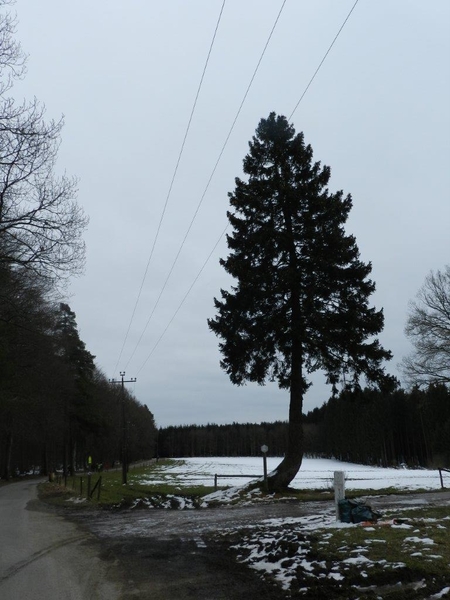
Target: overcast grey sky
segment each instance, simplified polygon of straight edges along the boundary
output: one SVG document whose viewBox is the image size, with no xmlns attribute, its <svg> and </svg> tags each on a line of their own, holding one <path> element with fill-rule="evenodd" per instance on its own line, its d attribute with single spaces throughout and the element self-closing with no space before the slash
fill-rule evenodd
<svg viewBox="0 0 450 600">
<path fill-rule="evenodd" d="M 273 111 L 289 117 L 353 5 L 355 0 L 287 0 L 250 90 L 166 288 L 138 346 L 142 334 L 208 182 L 281 7 L 282 0 L 226 0 L 223 12 L 184 150 L 125 347 L 117 363 L 147 265 L 223 0 L 108 0 L 65 2 L 58 0 L 17 0 L 18 37 L 29 57 L 27 78 L 14 87 L 15 98 L 36 96 L 46 104 L 49 119 L 66 115 L 58 168 L 79 178 L 79 201 L 91 219 L 86 236 L 87 264 L 85 276 L 72 282 L 69 303 L 76 313 L 81 336 L 107 376 L 118 378 L 120 369 L 138 380 L 130 389 L 153 411 L 157 424 L 253 422 L 287 419 L 288 396 L 273 385 L 234 387 L 220 368 L 217 340 L 207 327 L 206 319 L 214 315 L 213 297 L 231 283 L 217 262 L 228 251 L 223 237 L 156 349 L 151 353 L 227 224 L 228 197 L 259 120 Z M 403 333 L 408 307 L 430 269 L 440 269 L 450 262 L 450 2 L 443 0 L 360 0 L 290 122 L 314 148 L 314 158 L 332 167 L 331 189 L 353 194 L 354 206 L 346 229 L 355 235 L 364 261 L 371 261 L 377 288 L 372 304 L 385 310 L 385 330 L 379 338 L 395 355 L 387 370 L 398 375 L 397 366 L 410 347 Z M 306 412 L 327 400 L 330 392 L 316 376 L 305 402 Z"/>
</svg>

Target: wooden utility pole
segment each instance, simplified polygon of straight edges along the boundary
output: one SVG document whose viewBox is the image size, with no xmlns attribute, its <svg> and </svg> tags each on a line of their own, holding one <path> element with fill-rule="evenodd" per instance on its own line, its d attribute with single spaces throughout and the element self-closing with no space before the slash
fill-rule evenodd
<svg viewBox="0 0 450 600">
<path fill-rule="evenodd" d="M 120 372 L 121 381 L 113 380 L 115 379 L 110 380 L 111 383 L 116 384 L 121 384 L 121 393 L 122 437 L 122 483 L 127 484 L 128 457 L 127 446 L 127 432 L 126 425 L 125 402 L 125 394 L 124 383 L 132 383 L 136 382 L 136 378 L 132 378 L 129 380 L 124 380 L 125 372 Z"/>
</svg>

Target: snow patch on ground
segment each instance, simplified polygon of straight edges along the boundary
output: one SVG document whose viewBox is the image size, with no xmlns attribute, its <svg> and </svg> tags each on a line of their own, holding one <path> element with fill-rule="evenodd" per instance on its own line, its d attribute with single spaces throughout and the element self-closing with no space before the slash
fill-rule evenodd
<svg viewBox="0 0 450 600">
<path fill-rule="evenodd" d="M 409 542 L 415 544 L 420 543 L 426 545 L 434 545 L 435 542 L 429 538 L 421 538 L 413 536 L 414 537 L 408 537 L 404 539 L 404 542 Z"/>
<path fill-rule="evenodd" d="M 67 499 L 66 498 L 66 502 L 70 502 L 74 504 L 78 504 L 87 502 L 87 500 L 86 498 L 72 497 Z"/>
<path fill-rule="evenodd" d="M 404 562 L 390 562 L 386 559 L 374 560 L 367 556 L 371 544 L 385 544 L 386 540 L 379 537 L 371 537 L 364 540 L 366 546 L 360 545 L 352 550 L 345 545 L 339 547 L 338 552 L 342 557 L 326 562 L 319 560 L 314 544 L 328 544 L 337 528 L 358 528 L 362 525 L 336 523 L 333 510 L 327 510 L 324 514 L 285 519 L 267 519 L 254 526 L 234 532 L 240 538 L 230 547 L 235 551 L 237 560 L 257 572 L 265 580 L 277 582 L 285 591 L 292 590 L 292 586 L 301 586 L 305 593 L 321 586 L 321 581 L 335 581 L 337 585 L 356 569 L 363 580 L 369 577 L 372 570 L 379 569 L 401 573 L 407 567 Z M 430 537 L 409 536 L 404 538 L 404 542 L 410 556 L 422 556 L 422 552 L 409 553 L 417 547 L 426 549 L 435 543 Z M 424 581 L 410 582 L 407 586 L 419 590 L 427 585 Z M 430 597 L 437 600 L 444 597 L 450 592 L 450 588 L 444 588 L 441 592 Z M 233 536 L 233 529 L 218 532 L 218 536 Z M 380 528 L 376 526 L 364 528 L 365 532 L 382 532 Z M 354 585 L 355 589 L 376 591 L 376 586 L 366 587 Z M 439 556 L 427 554 L 427 559 L 439 558 Z M 388 584 L 386 588 L 393 589 Z"/>
<path fill-rule="evenodd" d="M 169 494 L 165 496 L 156 495 L 149 497 L 136 499 L 130 507 L 131 509 L 144 508 L 174 509 L 178 510 L 193 509 L 198 508 L 198 504 L 191 498 L 187 498 L 183 496 L 177 496 Z"/>
<path fill-rule="evenodd" d="M 450 587 L 445 587 L 438 593 L 430 597 L 430 600 L 438 600 L 444 597 L 445 596 L 449 596 L 450 592 Z"/>
</svg>

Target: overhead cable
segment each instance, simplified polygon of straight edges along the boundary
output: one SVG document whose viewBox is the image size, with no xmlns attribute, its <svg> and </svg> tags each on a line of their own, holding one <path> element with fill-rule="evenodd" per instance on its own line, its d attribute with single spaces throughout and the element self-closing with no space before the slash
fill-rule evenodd
<svg viewBox="0 0 450 600">
<path fill-rule="evenodd" d="M 154 352 L 169 328 L 196 283 L 210 259 L 224 235 L 229 226 L 228 223 L 226 227 L 222 232 L 216 242 L 192 283 L 191 284 L 168 323 L 140 368 L 138 369 L 137 374 L 139 374 L 142 370 Z"/>
<path fill-rule="evenodd" d="M 229 225 L 227 226 L 220 235 L 213 248 L 206 259 L 197 275 L 185 294 L 182 300 L 167 325 L 154 345 L 151 351 L 137 372 L 139 374 L 153 354 L 159 344 L 186 300 L 218 245 L 228 229 Z M 313 76 L 309 82 L 291 114 L 288 120 L 290 120 L 300 104 L 312 83 L 320 68 L 324 62 L 355 7 L 359 0 L 357 0 L 354 4 L 340 28 L 316 70 Z M 183 242 L 183 244 L 185 240 L 192 224 L 192 221 L 190 226 Z M 169 276 L 173 269 L 175 263 L 173 263 Z M 149 319 L 150 320 L 156 306 L 156 304 Z M 176 257 L 177 259 L 181 250 L 180 249 Z M 157 301 L 158 303 L 162 293 L 161 293 Z M 168 279 L 167 278 L 164 287 L 167 283 Z M 212 177 L 211 175 L 208 185 Z M 149 322 L 148 320 L 146 327 L 147 327 Z M 140 340 L 142 339 L 142 333 Z"/>
<path fill-rule="evenodd" d="M 292 116 L 293 116 L 308 90 L 315 78 L 326 59 L 332 48 L 351 15 L 357 4 L 359 0 L 356 0 L 337 33 L 321 61 L 307 85 L 301 96 L 290 115 L 288 120 L 291 120 Z"/>
<path fill-rule="evenodd" d="M 207 56 L 190 115 L 175 167 L 169 188 L 162 211 L 157 229 L 150 253 L 131 316 L 122 346 L 113 371 L 115 373 L 123 353 L 142 292 L 154 251 L 159 235 L 171 193 L 185 145 L 188 134 L 190 129 L 193 116 L 195 111 L 205 75 L 218 29 L 222 16 L 226 0 L 223 1 Z"/>
<path fill-rule="evenodd" d="M 251 78 L 237 112 L 232 123 L 215 164 L 208 180 L 205 188 L 196 208 L 193 216 L 179 248 L 160 292 L 144 328 L 126 365 L 126 368 L 133 358 L 150 322 L 168 283 L 194 222 L 205 197 L 218 166 L 236 123 L 254 80 L 271 39 L 287 0 L 283 0 L 282 4 L 272 28 Z"/>
</svg>

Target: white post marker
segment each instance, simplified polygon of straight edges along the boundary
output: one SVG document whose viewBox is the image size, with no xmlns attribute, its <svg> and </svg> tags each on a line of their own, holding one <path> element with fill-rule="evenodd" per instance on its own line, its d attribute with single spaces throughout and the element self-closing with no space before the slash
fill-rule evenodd
<svg viewBox="0 0 450 600">
<path fill-rule="evenodd" d="M 261 447 L 261 451 L 263 454 L 263 471 L 264 483 L 264 487 L 267 492 L 267 455 L 268 449 L 269 449 L 267 445 L 262 445 Z"/>
<path fill-rule="evenodd" d="M 345 499 L 345 473 L 342 471 L 334 471 L 334 481 L 335 499 L 336 517 L 337 522 L 340 520 L 339 515 L 339 504 L 338 506 L 339 501 Z"/>
</svg>

